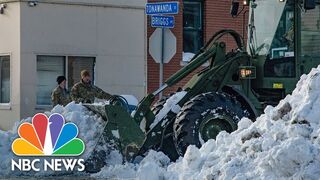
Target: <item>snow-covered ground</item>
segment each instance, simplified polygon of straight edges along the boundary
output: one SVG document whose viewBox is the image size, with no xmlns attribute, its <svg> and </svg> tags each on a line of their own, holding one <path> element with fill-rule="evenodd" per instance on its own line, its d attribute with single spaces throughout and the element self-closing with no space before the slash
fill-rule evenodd
<svg viewBox="0 0 320 180">
<path fill-rule="evenodd" d="M 122 165 L 118 153 L 110 153 L 108 159 L 109 163 L 100 172 L 90 175 L 95 178 L 104 178 L 125 179 L 129 178 L 138 179 L 319 179 L 320 175 L 320 71 L 320 66 L 314 69 L 307 75 L 303 75 L 292 95 L 288 95 L 278 106 L 274 107 L 269 106 L 265 109 L 265 113 L 258 118 L 254 123 L 245 118 L 240 121 L 238 125 L 238 130 L 230 134 L 223 132 L 218 135 L 216 140 L 211 140 L 207 142 L 199 149 L 194 146 L 189 146 L 184 157 L 180 157 L 177 161 L 173 163 L 161 152 L 150 151 L 148 155 L 138 164 L 127 163 Z M 86 143 L 87 149 L 95 143 L 98 135 L 103 128 L 104 122 L 95 115 L 87 111 L 83 106 L 72 103 L 64 107 L 58 106 L 53 109 L 51 113 L 56 112 L 62 113 L 65 117 L 71 121 L 75 121 L 79 128 L 80 132 L 88 132 L 80 136 Z M 2 156 L 0 156 L 0 176 L 11 172 L 7 170 L 10 165 L 10 160 L 12 156 L 10 142 L 17 137 L 16 132 L 16 126 L 12 131 L 6 132 L 0 131 L 0 152 Z M 24 121 L 30 121 L 29 118 Z"/>
<path fill-rule="evenodd" d="M 82 105 L 71 102 L 67 106 L 63 107 L 58 105 L 51 110 L 51 112 L 44 112 L 48 116 L 54 113 L 58 113 L 62 114 L 65 118 L 66 122 L 73 122 L 77 125 L 80 132 L 78 137 L 82 139 L 85 142 L 86 148 L 85 152 L 78 158 L 87 159 L 95 146 L 97 142 L 105 124 L 101 117 L 90 112 Z M 17 171 L 12 173 L 11 168 L 11 159 L 17 159 L 17 157 L 12 153 L 11 148 L 12 143 L 18 136 L 17 130 L 19 125 L 24 122 L 31 122 L 31 118 L 27 118 L 19 122 L 18 121 L 11 131 L 0 131 L 0 155 L 0 177 L 4 176 L 17 175 L 26 175 L 30 176 L 35 175 L 50 175 L 54 172 L 35 172 L 21 173 Z M 82 134 L 81 132 L 86 132 Z M 27 159 L 32 159 L 31 157 Z M 65 173 L 64 171 L 60 173 Z"/>
<path fill-rule="evenodd" d="M 219 134 L 216 140 L 211 140 L 206 143 L 199 149 L 194 146 L 189 146 L 185 155 L 179 159 L 174 163 L 170 163 L 165 155 L 160 152 L 150 152 L 148 156 L 139 164 L 128 164 L 105 167 L 101 172 L 92 175 L 93 177 L 106 178 L 128 178 L 151 179 L 319 179 L 320 175 L 320 76 L 320 65 L 317 69 L 313 69 L 309 75 L 303 75 L 292 95 L 288 95 L 278 106 L 274 107 L 269 106 L 265 109 L 265 113 L 262 115 L 253 123 L 248 119 L 244 118 L 238 123 L 238 130 L 230 134 L 223 132 Z"/>
</svg>

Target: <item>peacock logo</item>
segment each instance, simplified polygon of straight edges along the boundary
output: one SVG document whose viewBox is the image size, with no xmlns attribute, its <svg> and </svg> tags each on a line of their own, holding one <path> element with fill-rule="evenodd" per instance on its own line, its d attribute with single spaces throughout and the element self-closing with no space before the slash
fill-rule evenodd
<svg viewBox="0 0 320 180">
<path fill-rule="evenodd" d="M 45 114 L 39 113 L 32 118 L 32 123 L 24 123 L 19 126 L 18 133 L 20 138 L 15 139 L 12 145 L 12 150 L 16 155 L 21 156 L 77 156 L 83 153 L 85 148 L 84 143 L 80 138 L 76 138 L 78 134 L 78 130 L 77 126 L 73 123 L 65 123 L 64 117 L 60 114 L 56 113 L 52 115 L 48 118 Z"/>
</svg>

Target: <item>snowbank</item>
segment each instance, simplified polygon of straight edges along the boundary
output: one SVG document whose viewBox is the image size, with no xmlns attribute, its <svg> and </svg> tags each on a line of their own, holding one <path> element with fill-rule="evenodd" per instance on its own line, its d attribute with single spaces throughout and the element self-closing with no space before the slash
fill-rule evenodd
<svg viewBox="0 0 320 180">
<path fill-rule="evenodd" d="M 216 140 L 211 140 L 207 142 L 199 149 L 194 146 L 189 146 L 184 157 L 179 158 L 176 163 L 170 163 L 169 159 L 161 152 L 150 151 L 148 155 L 138 164 L 127 163 L 123 165 L 120 164 L 121 158 L 118 153 L 112 153 L 108 154 L 110 161 L 100 172 L 92 175 L 92 177 L 99 178 L 105 178 L 122 179 L 126 178 L 145 179 L 255 179 L 319 179 L 320 175 L 320 75 L 320 65 L 317 69 L 313 69 L 308 75 L 303 75 L 292 95 L 288 95 L 278 106 L 274 107 L 269 106 L 265 109 L 265 113 L 258 118 L 254 123 L 244 117 L 238 124 L 238 130 L 230 134 L 223 132 L 218 135 Z M 73 121 L 78 125 L 80 132 L 80 136 L 86 143 L 86 153 L 82 156 L 86 157 L 90 151 L 89 148 L 93 148 L 105 123 L 97 116 L 89 112 L 81 105 L 71 103 L 65 107 L 57 106 L 50 112 L 46 114 L 58 112 L 64 115 L 68 121 Z M 17 125 L 10 131 L 6 132 L 0 131 L 0 162 L 0 177 L 4 175 L 10 175 L 10 160 L 14 157 L 10 149 L 12 141 L 17 137 L 16 129 Z M 31 117 L 22 121 L 31 121 Z M 184 97 L 181 93 L 178 97 Z"/>
<path fill-rule="evenodd" d="M 78 137 L 84 141 L 86 145 L 86 151 L 78 158 L 87 159 L 95 146 L 103 128 L 105 124 L 101 117 L 90 112 L 86 108 L 80 104 L 75 104 L 73 101 L 64 107 L 58 105 L 51 110 L 51 112 L 44 112 L 48 116 L 53 113 L 58 113 L 62 114 L 65 118 L 66 122 L 74 122 L 78 127 L 80 133 Z M 35 175 L 49 175 L 54 172 L 29 172 L 24 174 L 20 172 L 11 172 L 11 159 L 17 159 L 17 157 L 12 153 L 11 149 L 11 145 L 14 139 L 18 138 L 17 130 L 19 125 L 24 122 L 31 122 L 31 117 L 21 121 L 16 123 L 16 124 L 11 131 L 0 131 L 0 154 L 1 152 L 0 161 L 0 177 L 4 176 L 8 176 L 15 175 L 13 176 L 22 175 L 32 176 Z M 60 172 L 63 174 L 64 172 Z"/>
<path fill-rule="evenodd" d="M 146 157 L 138 164 L 127 163 L 123 165 L 117 164 L 119 165 L 111 166 L 105 166 L 99 173 L 91 175 L 95 178 L 118 179 L 129 179 L 150 180 L 167 179 L 166 172 L 166 168 L 169 164 L 170 163 L 170 159 L 161 152 L 150 151 Z"/>
<path fill-rule="evenodd" d="M 292 95 L 288 95 L 278 106 L 274 108 L 270 106 L 265 109 L 265 114 L 261 115 L 253 124 L 249 119 L 244 119 L 239 122 L 239 129 L 230 134 L 224 132 L 219 134 L 216 140 L 208 141 L 200 150 L 192 146 L 188 148 L 185 157 L 167 168 L 169 172 L 179 173 L 179 178 L 187 178 L 196 179 L 200 178 L 219 179 L 253 179 L 258 177 L 262 179 L 296 178 L 297 179 L 318 179 L 320 176 L 320 122 L 320 65 L 317 69 L 313 69 L 309 75 L 303 75 Z"/>
<path fill-rule="evenodd" d="M 245 118 L 240 121 L 238 125 L 238 130 L 230 134 L 223 132 L 218 135 L 216 140 L 211 140 L 207 142 L 199 149 L 194 146 L 189 146 L 185 155 L 179 159 L 174 163 L 167 163 L 165 155 L 151 151 L 147 157 L 139 164 L 129 164 L 105 167 L 102 171 L 91 176 L 102 178 L 138 178 L 171 179 L 282 179 L 290 178 L 297 179 L 319 179 L 320 175 L 320 76 L 320 65 L 317 69 L 313 69 L 309 75 L 303 75 L 292 95 L 288 95 L 278 106 L 274 107 L 268 106 L 265 110 L 265 114 L 261 115 L 254 123 Z M 165 163 L 159 163 L 160 159 L 164 161 Z"/>
</svg>

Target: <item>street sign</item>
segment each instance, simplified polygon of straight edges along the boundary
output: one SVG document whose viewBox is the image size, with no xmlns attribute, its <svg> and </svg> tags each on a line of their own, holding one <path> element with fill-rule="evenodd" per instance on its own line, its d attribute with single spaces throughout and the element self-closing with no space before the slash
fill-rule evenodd
<svg viewBox="0 0 320 180">
<path fill-rule="evenodd" d="M 174 17 L 172 16 L 152 16 L 151 19 L 151 25 L 152 27 L 169 28 L 174 28 L 175 20 L 174 22 Z"/>
<path fill-rule="evenodd" d="M 168 63 L 176 53 L 176 38 L 169 28 L 174 28 L 174 16 L 163 16 L 161 15 L 174 14 L 178 14 L 179 10 L 179 5 L 178 0 L 174 2 L 169 2 L 147 3 L 146 6 L 146 15 L 152 15 L 151 20 L 151 27 L 158 27 L 154 32 L 149 39 L 149 52 L 155 61 L 160 64 L 159 67 L 159 83 L 161 88 L 163 82 L 163 75 L 164 63 Z M 163 93 L 159 93 L 160 99 L 161 99 Z"/>
<path fill-rule="evenodd" d="M 147 3 L 146 6 L 146 14 L 149 15 L 169 14 L 178 14 L 179 8 L 179 3 L 177 2 L 161 2 L 157 3 Z"/>
<path fill-rule="evenodd" d="M 174 34 L 172 33 L 170 29 L 165 29 L 157 28 L 150 37 L 149 40 L 149 52 L 150 54 L 157 63 L 168 63 L 176 53 L 176 38 Z M 163 36 L 162 38 L 162 34 L 163 32 Z"/>
</svg>

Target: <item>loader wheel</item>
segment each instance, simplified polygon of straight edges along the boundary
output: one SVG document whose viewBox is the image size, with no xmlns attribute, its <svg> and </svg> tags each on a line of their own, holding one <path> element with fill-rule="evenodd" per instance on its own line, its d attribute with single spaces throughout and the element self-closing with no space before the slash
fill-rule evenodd
<svg viewBox="0 0 320 180">
<path fill-rule="evenodd" d="M 169 97 L 172 97 L 170 96 L 166 97 L 164 97 L 156 102 L 152 107 L 151 110 L 155 115 L 157 115 L 163 107 L 166 101 Z"/>
<path fill-rule="evenodd" d="M 175 145 L 173 139 L 173 124 L 175 119 L 175 115 L 171 114 L 168 114 L 166 118 L 170 120 L 171 120 L 164 132 L 165 136 L 162 140 L 162 143 L 158 144 L 154 147 L 154 150 L 161 151 L 165 154 L 173 161 L 175 161 L 179 156 L 177 152 L 176 151 Z M 151 109 L 151 111 L 155 114 L 153 115 L 157 115 L 163 107 L 166 102 L 167 99 L 171 97 L 174 93 L 166 97 L 164 97 L 155 103 Z"/>
<path fill-rule="evenodd" d="M 156 115 L 157 115 L 163 107 L 166 101 L 170 96 L 166 97 L 164 97 L 156 102 L 152 107 L 151 110 L 155 116 Z M 147 124 L 145 119 L 143 119 L 141 123 L 143 124 L 143 129 L 144 127 L 146 133 L 147 132 L 151 129 L 149 127 L 150 125 L 151 124 Z M 141 128 L 141 125 L 140 126 Z"/>
<path fill-rule="evenodd" d="M 174 139 L 176 148 L 179 155 L 183 156 L 186 150 L 189 145 L 196 145 L 197 147 L 201 147 L 201 145 L 210 139 L 215 139 L 219 132 L 224 131 L 231 133 L 237 129 L 237 123 L 247 114 L 241 108 L 240 103 L 234 98 L 224 93 L 211 92 L 196 96 L 185 104 L 177 116 L 173 127 L 174 129 Z"/>
</svg>

